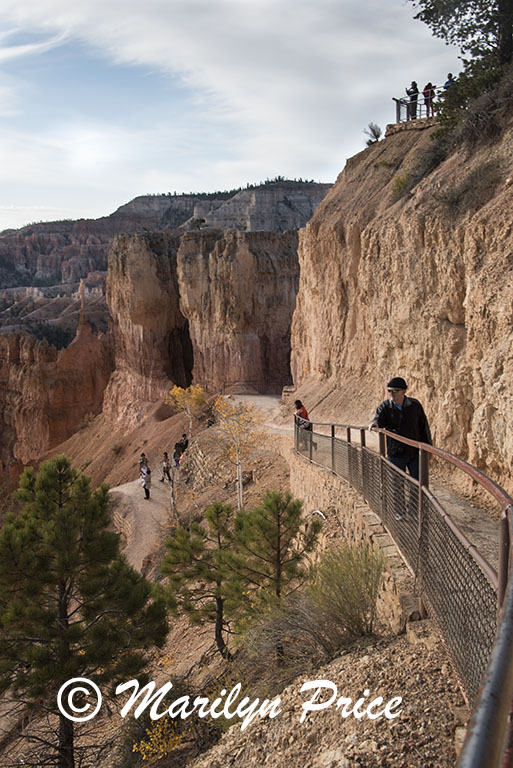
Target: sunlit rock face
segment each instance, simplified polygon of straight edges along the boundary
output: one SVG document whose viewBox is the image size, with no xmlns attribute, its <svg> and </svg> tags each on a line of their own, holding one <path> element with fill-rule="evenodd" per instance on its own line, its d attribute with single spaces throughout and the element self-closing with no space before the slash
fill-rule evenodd
<svg viewBox="0 0 513 768">
<path fill-rule="evenodd" d="M 513 129 L 506 130 L 501 140 L 470 152 L 462 150 L 436 166 L 431 128 L 394 134 L 352 158 L 300 236 L 299 253 L 301 279 L 292 329 L 292 367 L 295 384 L 303 391 L 315 392 L 321 385 L 339 409 L 332 416 L 340 420 L 347 413 L 365 423 L 384 394 L 384 384 L 393 375 L 405 376 L 412 394 L 422 401 L 432 424 L 435 443 L 481 467 L 511 489 L 513 485 L 513 228 L 510 221 L 513 208 Z M 330 408 L 330 398 L 323 405 Z"/>
<path fill-rule="evenodd" d="M 177 253 L 180 239 L 177 235 L 156 232 L 116 237 L 110 254 L 107 282 L 107 299 L 112 319 L 112 330 L 115 352 L 115 370 L 105 394 L 104 412 L 112 418 L 128 425 L 135 424 L 144 412 L 145 405 L 164 398 L 169 388 L 176 384 L 183 387 L 191 382 L 192 354 L 187 321 L 180 308 L 177 268 Z"/>
<path fill-rule="evenodd" d="M 290 326 L 298 286 L 297 233 L 291 232 L 280 235 L 269 232 L 250 233 L 213 231 L 187 234 L 182 240 L 178 253 L 178 272 L 181 310 L 188 321 L 194 356 L 193 378 L 211 391 L 222 389 L 233 392 L 254 391 L 262 393 L 281 392 L 282 387 L 290 382 Z"/>
<path fill-rule="evenodd" d="M 58 352 L 55 348 L 24 334 L 0 334 L 0 459 L 5 467 L 15 459 L 25 463 L 33 460 L 46 450 L 64 441 L 80 428 L 87 414 L 97 414 L 101 410 L 104 391 L 113 369 L 113 358 L 110 338 L 102 334 L 94 336 L 86 319 L 82 317 L 75 338 L 68 347 Z"/>
</svg>

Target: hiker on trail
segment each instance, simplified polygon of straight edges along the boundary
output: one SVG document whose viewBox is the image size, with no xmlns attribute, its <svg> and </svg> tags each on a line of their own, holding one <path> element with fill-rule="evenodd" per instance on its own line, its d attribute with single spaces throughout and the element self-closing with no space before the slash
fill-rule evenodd
<svg viewBox="0 0 513 768">
<path fill-rule="evenodd" d="M 423 90 L 424 101 L 426 108 L 426 117 L 434 116 L 434 109 L 433 102 L 435 94 L 435 86 L 429 81 L 425 86 Z"/>
<path fill-rule="evenodd" d="M 150 499 L 151 477 L 151 470 L 147 465 L 144 475 L 141 480 L 144 489 L 145 495 L 145 499 Z"/>
<path fill-rule="evenodd" d="M 139 471 L 141 475 L 143 471 L 147 466 L 148 464 L 147 456 L 146 458 L 145 453 L 141 453 L 139 461 Z"/>
<path fill-rule="evenodd" d="M 312 441 L 312 433 L 313 427 L 306 409 L 300 400 L 295 400 L 295 412 L 294 416 L 295 422 L 300 429 L 298 449 L 309 445 L 310 441 Z M 312 447 L 317 448 L 317 443 L 312 442 Z M 305 435 L 304 432 L 309 432 L 309 435 Z"/>
<path fill-rule="evenodd" d="M 295 400 L 295 421 L 297 425 L 306 430 L 311 431 L 312 427 L 307 410 L 300 400 Z"/>
<path fill-rule="evenodd" d="M 181 440 L 179 442 L 181 449 L 182 455 L 188 447 L 189 442 L 186 433 L 182 434 Z"/>
<path fill-rule="evenodd" d="M 410 88 L 406 88 L 406 93 L 409 97 L 409 101 L 407 113 L 408 120 L 412 120 L 416 119 L 417 115 L 418 88 L 416 81 L 412 81 Z"/>
<path fill-rule="evenodd" d="M 171 479 L 169 469 L 169 461 L 168 452 L 163 452 L 163 458 L 161 462 L 162 466 L 162 477 L 160 478 L 160 482 L 164 482 L 166 476 L 169 482 L 171 482 Z"/>
<path fill-rule="evenodd" d="M 375 416 L 368 429 L 383 428 L 415 441 L 423 442 L 431 445 L 432 441 L 427 417 L 420 402 L 414 398 L 406 396 L 407 385 L 405 380 L 401 377 L 394 377 L 388 382 L 387 387 L 389 398 L 383 401 L 377 408 Z M 418 450 L 412 446 L 407 445 L 387 436 L 387 458 L 393 464 L 405 472 L 408 468 L 409 475 L 418 480 L 419 476 L 419 459 Z"/>
<path fill-rule="evenodd" d="M 179 466 L 182 452 L 181 447 L 180 441 L 176 441 L 173 452 L 173 458 L 175 466 L 176 467 L 178 468 Z"/>
</svg>

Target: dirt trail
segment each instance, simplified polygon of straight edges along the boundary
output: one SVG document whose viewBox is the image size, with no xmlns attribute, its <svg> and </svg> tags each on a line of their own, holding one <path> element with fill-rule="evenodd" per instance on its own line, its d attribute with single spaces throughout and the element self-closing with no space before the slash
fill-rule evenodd
<svg viewBox="0 0 513 768">
<path fill-rule="evenodd" d="M 488 511 L 459 496 L 453 491 L 436 480 L 432 480 L 430 484 L 431 491 L 442 507 L 451 517 L 461 530 L 496 570 L 498 566 L 499 538 L 499 523 Z M 263 412 L 265 417 L 264 428 L 271 433 L 275 433 L 293 436 L 292 417 L 293 410 L 290 405 L 286 407 L 281 402 L 280 396 L 239 395 L 230 397 L 234 400 L 248 402 Z M 377 449 L 377 439 L 375 435 L 367 433 L 367 444 L 370 448 Z M 329 464 L 329 457 L 327 453 L 325 462 Z"/>
<path fill-rule="evenodd" d="M 149 500 L 145 500 L 144 492 L 139 479 L 116 487 L 111 490 L 115 519 L 122 521 L 120 526 L 126 541 L 123 551 L 131 565 L 136 569 L 144 573 L 145 560 L 160 547 L 170 507 L 168 482 L 159 482 L 160 472 L 154 469 Z"/>
<path fill-rule="evenodd" d="M 152 482 L 151 497 L 148 501 L 144 499 L 144 493 L 139 480 L 121 485 L 111 489 L 117 516 L 122 518 L 122 526 L 126 541 L 124 552 L 133 566 L 139 570 L 144 570 L 145 560 L 158 549 L 162 540 L 163 530 L 168 517 L 170 508 L 168 483 L 159 483 L 160 469 L 155 466 Z M 433 494 L 465 534 L 495 569 L 498 565 L 499 523 L 487 511 L 460 497 L 447 487 L 436 481 L 432 481 L 430 485 Z M 230 395 L 229 399 L 236 402 L 248 402 L 262 412 L 264 419 L 263 428 L 270 433 L 293 437 L 291 405 L 285 406 L 278 395 Z M 373 435 L 369 435 L 369 443 L 371 448 Z"/>
</svg>

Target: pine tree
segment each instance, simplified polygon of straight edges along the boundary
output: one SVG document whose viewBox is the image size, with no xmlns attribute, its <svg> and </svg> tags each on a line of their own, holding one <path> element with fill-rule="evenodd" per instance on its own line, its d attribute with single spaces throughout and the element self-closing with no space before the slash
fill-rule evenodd
<svg viewBox="0 0 513 768">
<path fill-rule="evenodd" d="M 0 532 L 0 693 L 10 691 L 25 706 L 59 715 L 59 730 L 46 740 L 46 746 L 54 756 L 53 761 L 60 768 L 75 768 L 74 723 L 57 710 L 56 693 L 71 678 L 87 676 L 104 691 L 118 682 L 140 674 L 146 662 L 144 649 L 164 642 L 167 631 L 164 604 L 150 599 L 151 586 L 119 555 L 119 536 L 109 531 L 108 486 L 104 484 L 93 493 L 88 479 L 73 468 L 64 455 L 40 465 L 39 474 L 29 467 L 22 475 L 18 496 L 24 505 L 20 513 L 7 518 Z M 45 762 L 52 759 L 47 753 Z"/>
<path fill-rule="evenodd" d="M 420 9 L 415 18 L 424 21 L 432 30 L 434 35 L 449 43 L 458 45 L 463 53 L 475 58 L 486 58 L 491 54 L 499 65 L 511 63 L 513 51 L 513 0 L 410 0 L 414 6 Z"/>
<path fill-rule="evenodd" d="M 317 518 L 305 526 L 302 516 L 302 502 L 293 498 L 290 493 L 268 492 L 264 498 L 261 506 L 251 511 L 242 511 L 236 517 L 236 551 L 232 555 L 231 566 L 256 589 L 260 588 L 270 592 L 279 600 L 297 587 L 305 577 L 305 570 L 302 564 L 306 554 L 313 550 L 322 524 Z"/>
<path fill-rule="evenodd" d="M 168 578 L 168 599 L 173 610 L 178 613 L 185 613 L 193 624 L 213 623 L 215 627 L 215 641 L 222 658 L 230 659 L 231 655 L 224 637 L 227 628 L 226 609 L 236 605 L 240 588 L 237 580 L 226 564 L 226 553 L 232 548 L 234 539 L 233 524 L 233 510 L 231 505 L 216 502 L 205 510 L 206 527 L 194 522 L 189 530 L 180 527 L 166 545 L 167 553 L 162 563 L 162 571 Z"/>
</svg>

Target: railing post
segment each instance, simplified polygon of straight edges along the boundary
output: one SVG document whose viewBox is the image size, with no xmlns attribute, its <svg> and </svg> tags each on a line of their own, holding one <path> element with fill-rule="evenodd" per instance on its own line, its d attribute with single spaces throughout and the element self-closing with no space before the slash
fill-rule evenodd
<svg viewBox="0 0 513 768">
<path fill-rule="evenodd" d="M 361 469 L 361 483 L 362 493 L 366 502 L 367 502 L 366 485 L 365 458 L 365 453 L 364 449 L 366 445 L 366 432 L 365 428 L 360 428 L 360 445 L 361 463 L 360 461 Z"/>
<path fill-rule="evenodd" d="M 347 426 L 346 431 L 347 443 L 351 444 L 351 428 Z"/>
<path fill-rule="evenodd" d="M 310 439 L 309 442 L 309 461 L 312 462 L 312 458 L 313 438 L 313 425 L 311 422 L 311 429 L 309 432 Z"/>
<path fill-rule="evenodd" d="M 399 99 L 395 98 L 392 99 L 396 102 L 396 123 L 400 123 L 401 121 L 401 103 Z"/>
<path fill-rule="evenodd" d="M 384 476 L 385 469 L 384 464 L 384 460 L 386 452 L 386 443 L 385 436 L 380 432 L 378 436 L 379 445 L 380 467 L 380 490 L 381 512 L 381 517 L 383 520 L 383 515 L 385 508 L 384 493 L 385 489 Z"/>
<path fill-rule="evenodd" d="M 427 612 L 422 600 L 422 564 L 421 541 L 424 511 L 423 508 L 423 487 L 428 488 L 429 482 L 429 454 L 419 447 L 419 487 L 418 510 L 418 539 L 419 555 L 418 560 L 420 573 L 418 574 L 420 587 L 419 601 L 419 611 L 421 618 L 426 618 Z"/>
<path fill-rule="evenodd" d="M 501 515 L 500 526 L 499 557 L 498 579 L 497 606 L 498 612 L 501 609 L 507 585 L 508 577 L 508 570 L 510 551 L 510 546 L 509 515 L 512 509 L 510 505 L 503 510 Z"/>
<path fill-rule="evenodd" d="M 334 475 L 335 473 L 335 426 L 333 423 L 331 426 L 331 470 Z"/>
</svg>

